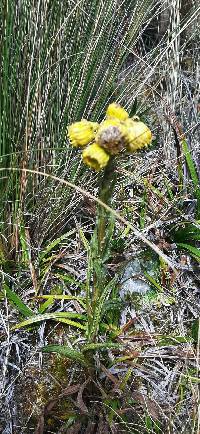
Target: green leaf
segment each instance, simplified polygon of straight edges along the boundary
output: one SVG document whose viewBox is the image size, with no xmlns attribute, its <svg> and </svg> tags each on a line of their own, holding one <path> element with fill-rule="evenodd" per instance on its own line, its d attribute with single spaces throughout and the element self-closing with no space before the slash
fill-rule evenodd
<svg viewBox="0 0 200 434">
<path fill-rule="evenodd" d="M 19 323 L 11 328 L 11 330 L 15 330 L 27 326 L 43 321 L 50 320 L 55 320 L 59 322 L 64 322 L 68 324 L 73 325 L 82 329 L 86 328 L 81 324 L 70 321 L 68 320 L 71 319 L 76 319 L 85 320 L 88 318 L 85 316 L 77 313 L 69 312 L 52 312 L 54 313 L 49 313 L 37 315 L 20 323 Z"/>
<path fill-rule="evenodd" d="M 199 189 L 199 181 L 197 173 L 194 162 L 192 158 L 190 150 L 186 141 L 187 140 L 182 140 L 182 145 L 184 156 L 185 156 L 188 167 L 190 174 L 191 178 L 193 182 L 194 187 Z"/>
<path fill-rule="evenodd" d="M 82 242 L 86 251 L 88 252 L 90 248 L 90 244 L 86 238 L 82 229 L 79 229 L 79 234 Z"/>
<path fill-rule="evenodd" d="M 48 297 L 48 298 L 45 302 L 41 304 L 38 310 L 39 313 L 42 314 L 48 309 L 48 307 L 52 305 L 54 301 L 53 297 Z"/>
<path fill-rule="evenodd" d="M 199 225 L 192 224 L 187 222 L 183 222 L 181 223 L 182 227 L 178 227 L 176 230 L 172 229 L 172 233 L 173 239 L 175 242 L 182 242 L 194 240 L 200 240 L 200 228 L 198 227 Z"/>
<path fill-rule="evenodd" d="M 200 318 L 196 319 L 195 319 L 192 325 L 191 331 L 191 335 L 195 342 L 197 343 L 200 335 Z"/>
<path fill-rule="evenodd" d="M 173 200 L 174 198 L 174 194 L 172 188 L 172 183 L 170 182 L 169 181 L 165 176 L 164 179 L 164 184 L 167 190 L 168 196 L 170 200 Z"/>
<path fill-rule="evenodd" d="M 186 140 L 182 140 L 182 146 L 183 152 L 185 156 L 187 164 L 190 174 L 194 187 L 194 193 L 197 200 L 197 213 L 196 213 L 199 218 L 200 214 L 200 185 L 198 176 L 195 165 L 194 161 L 193 161 L 191 153 L 187 143 Z"/>
<path fill-rule="evenodd" d="M 72 230 L 71 230 L 67 233 L 61 236 L 54 240 L 41 252 L 39 258 L 41 259 L 39 260 L 44 260 L 45 256 L 50 252 L 59 244 L 64 240 L 68 238 L 69 238 L 70 235 L 72 235 L 77 231 L 74 229 Z"/>
<path fill-rule="evenodd" d="M 185 343 L 193 341 L 194 340 L 190 337 L 192 336 L 182 336 L 158 335 L 157 338 L 159 345 L 163 346 L 164 345 L 172 345 L 176 344 Z"/>
<path fill-rule="evenodd" d="M 84 352 L 90 350 L 99 350 L 114 349 L 118 349 L 122 348 L 122 345 L 115 343 L 114 343 L 110 341 L 106 341 L 108 342 L 100 343 L 93 343 L 87 344 L 82 347 L 82 352 Z"/>
<path fill-rule="evenodd" d="M 34 314 L 34 313 L 28 306 L 24 304 L 20 297 L 13 291 L 9 288 L 7 284 L 4 283 L 3 287 L 5 291 L 7 298 L 14 303 L 19 312 L 26 317 L 33 316 Z"/>
<path fill-rule="evenodd" d="M 74 277 L 67 274 L 55 273 L 52 275 L 64 282 L 67 283 L 75 285 L 78 288 L 80 288 L 84 290 L 86 289 L 86 284 L 85 284 L 81 282 L 80 282 L 74 278 Z"/>
<path fill-rule="evenodd" d="M 138 357 L 136 354 L 133 358 L 133 354 L 132 356 L 131 353 L 128 355 L 126 355 L 121 357 L 113 358 L 115 359 L 111 361 L 109 365 L 110 367 L 113 366 L 118 365 L 127 361 L 131 359 L 133 359 L 137 360 L 138 358 Z M 138 350 L 138 355 L 140 355 L 139 351 Z"/>
<path fill-rule="evenodd" d="M 77 362 L 80 362 L 83 366 L 87 366 L 89 365 L 87 360 L 81 352 L 73 349 L 67 346 L 55 345 L 49 345 L 47 346 L 42 348 L 42 352 L 49 353 L 56 353 L 66 357 Z"/>
<path fill-rule="evenodd" d="M 187 379 L 190 383 L 199 384 L 200 384 L 200 378 L 188 375 L 181 373 L 181 376 Z"/>
<path fill-rule="evenodd" d="M 124 300 L 123 300 L 118 297 L 114 297 L 111 299 L 109 299 L 105 301 L 103 309 L 103 315 L 108 312 L 109 313 L 115 313 L 121 311 L 123 307 L 125 304 Z"/>
<path fill-rule="evenodd" d="M 89 340 L 93 340 L 93 338 L 97 335 L 99 328 L 100 323 L 104 310 L 104 304 L 109 296 L 111 292 L 115 286 L 118 278 L 116 277 L 114 277 L 108 284 L 103 291 L 103 292 L 100 297 L 97 305 L 95 311 L 93 311 L 93 315 L 91 328 L 90 333 Z"/>
<path fill-rule="evenodd" d="M 164 288 L 148 273 L 145 271 L 143 271 L 144 274 L 148 281 L 160 292 L 164 292 Z"/>
<path fill-rule="evenodd" d="M 124 390 L 127 385 L 128 382 L 132 374 L 133 368 L 134 367 L 130 367 L 127 371 L 122 380 L 119 387 L 120 390 Z"/>
<path fill-rule="evenodd" d="M 111 213 L 108 217 L 107 215 L 107 225 L 105 231 L 105 235 L 104 248 L 102 254 L 102 258 L 103 262 L 107 262 L 110 257 L 112 248 L 112 239 L 114 238 L 115 222 L 116 218 Z"/>
<path fill-rule="evenodd" d="M 35 299 L 47 299 L 45 300 L 51 299 L 52 301 L 50 302 L 53 302 L 55 300 L 73 300 L 77 301 L 81 304 L 84 309 L 86 308 L 85 301 L 84 303 L 85 299 L 86 298 L 82 297 L 60 294 L 53 294 L 49 295 L 44 295 L 35 297 Z"/>
<path fill-rule="evenodd" d="M 177 243 L 177 246 L 182 248 L 188 250 L 192 255 L 193 256 L 199 259 L 200 259 L 200 248 L 197 248 L 188 244 L 181 243 Z"/>
<path fill-rule="evenodd" d="M 81 323 L 70 320 L 65 318 L 60 317 L 57 319 L 52 319 L 52 320 L 62 323 L 69 325 L 74 327 L 85 331 L 86 330 L 86 326 L 81 324 Z"/>
</svg>

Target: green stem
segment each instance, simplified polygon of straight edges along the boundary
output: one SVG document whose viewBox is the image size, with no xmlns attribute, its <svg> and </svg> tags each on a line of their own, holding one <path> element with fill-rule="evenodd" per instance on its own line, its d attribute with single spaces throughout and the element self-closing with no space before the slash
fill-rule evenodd
<svg viewBox="0 0 200 434">
<path fill-rule="evenodd" d="M 102 206 L 98 205 L 97 214 L 97 219 L 94 242 L 91 248 L 91 254 L 93 274 L 93 290 L 90 299 L 90 303 L 88 315 L 89 328 L 88 341 L 95 341 L 98 330 L 98 325 L 95 321 L 98 307 L 98 302 L 106 285 L 107 277 L 107 271 L 104 262 L 105 255 L 109 244 L 111 231 L 109 230 L 111 223 L 110 213 L 107 211 Z M 116 183 L 116 160 L 112 156 L 104 171 L 99 190 L 99 198 L 105 203 L 110 206 L 114 188 Z"/>
<path fill-rule="evenodd" d="M 113 192 L 117 177 L 116 172 L 116 160 L 112 156 L 109 162 L 105 169 L 101 184 L 99 190 L 99 198 L 105 203 L 110 206 Z M 99 205 L 97 215 L 97 227 L 98 249 L 98 253 L 99 257 L 103 257 L 104 249 L 107 239 L 106 234 L 106 229 L 109 222 L 109 215 L 107 211 L 103 207 Z"/>
</svg>

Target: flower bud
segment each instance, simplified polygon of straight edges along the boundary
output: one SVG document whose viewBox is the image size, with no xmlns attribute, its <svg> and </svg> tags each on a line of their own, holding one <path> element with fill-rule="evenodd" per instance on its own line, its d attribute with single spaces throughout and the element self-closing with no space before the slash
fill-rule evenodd
<svg viewBox="0 0 200 434">
<path fill-rule="evenodd" d="M 83 150 L 82 156 L 83 160 L 83 162 L 91 168 L 97 171 L 101 170 L 103 168 L 107 165 L 108 162 L 110 157 L 109 156 L 97 143 L 93 143 Z"/>
<path fill-rule="evenodd" d="M 107 118 L 116 118 L 122 121 L 127 120 L 129 116 L 126 110 L 118 104 L 116 103 L 111 103 L 108 107 L 106 112 Z"/>
<path fill-rule="evenodd" d="M 139 118 L 135 118 L 133 119 L 127 119 L 124 123 L 127 129 L 127 133 L 126 136 L 127 142 L 126 147 L 129 152 L 134 152 L 150 144 L 152 140 L 152 134 L 149 128 L 144 123 L 139 120 Z"/>
<path fill-rule="evenodd" d="M 68 136 L 71 144 L 75 147 L 82 147 L 87 145 L 93 140 L 94 140 L 96 132 L 98 128 L 98 123 L 92 122 L 85 120 L 81 120 L 80 122 L 76 122 L 72 124 L 68 127 Z"/>
</svg>

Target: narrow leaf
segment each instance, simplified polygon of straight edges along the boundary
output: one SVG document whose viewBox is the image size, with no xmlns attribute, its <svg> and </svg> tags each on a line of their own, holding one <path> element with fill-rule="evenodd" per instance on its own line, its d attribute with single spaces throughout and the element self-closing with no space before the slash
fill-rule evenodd
<svg viewBox="0 0 200 434">
<path fill-rule="evenodd" d="M 200 258 L 200 249 L 195 247 L 188 244 L 181 243 L 177 243 L 177 247 L 178 246 L 189 251 L 191 254 L 198 258 Z"/>
<path fill-rule="evenodd" d="M 194 162 L 192 158 L 191 153 L 190 151 L 187 143 L 186 140 L 183 140 L 182 143 L 183 152 L 186 159 L 186 160 L 190 174 L 191 178 L 193 182 L 193 184 L 195 188 L 199 188 L 199 181 L 197 173 Z"/>
<path fill-rule="evenodd" d="M 164 292 L 164 288 L 149 274 L 145 271 L 143 272 L 148 281 L 160 292 Z"/>
<path fill-rule="evenodd" d="M 197 343 L 200 337 L 200 318 L 198 318 L 194 320 L 192 324 L 191 331 L 191 335 L 195 342 Z"/>
<path fill-rule="evenodd" d="M 41 260 L 55 247 L 63 241 L 63 240 L 67 239 L 70 235 L 72 235 L 77 231 L 74 229 L 72 230 L 58 238 L 54 240 L 41 252 L 40 256 L 40 260 Z"/>
<path fill-rule="evenodd" d="M 78 288 L 80 288 L 85 290 L 86 286 L 84 283 L 80 282 L 73 277 L 66 274 L 56 273 L 55 273 L 52 275 L 64 282 L 67 283 L 75 285 Z"/>
<path fill-rule="evenodd" d="M 22 322 L 12 327 L 11 330 L 19 329 L 23 327 L 31 325 L 35 323 L 47 320 L 54 320 L 66 322 L 63 320 L 68 319 L 77 319 L 86 320 L 86 317 L 83 315 L 77 313 L 69 312 L 54 312 L 52 313 L 48 313 L 40 315 L 33 316 L 33 317 Z"/>
<path fill-rule="evenodd" d="M 79 302 L 82 306 L 84 308 L 86 308 L 86 306 L 84 302 L 84 297 L 73 296 L 69 295 L 54 294 L 52 295 L 45 295 L 34 297 L 37 299 L 47 299 L 45 300 L 51 299 L 52 301 L 55 300 L 75 300 Z"/>
<path fill-rule="evenodd" d="M 53 298 L 54 297 L 48 297 L 48 298 L 45 302 L 40 305 L 38 312 L 41 314 L 43 314 L 48 308 L 48 307 L 52 305 L 54 301 Z"/>
<path fill-rule="evenodd" d="M 113 278 L 108 284 L 105 288 L 100 298 L 97 306 L 95 311 L 93 315 L 94 315 L 92 326 L 91 335 L 90 337 L 91 339 L 95 337 L 98 332 L 99 327 L 101 318 L 104 310 L 103 308 L 106 300 L 109 296 L 115 285 L 117 280 L 117 278 Z"/>
<path fill-rule="evenodd" d="M 69 319 L 64 318 L 60 317 L 57 319 L 53 319 L 53 320 L 58 322 L 67 324 L 74 327 L 82 330 L 86 330 L 86 326 L 83 325 L 78 322 L 74 321 L 72 321 Z"/>
<path fill-rule="evenodd" d="M 64 356 L 72 360 L 79 362 L 85 366 L 89 365 L 88 364 L 88 363 L 84 356 L 80 351 L 74 350 L 71 348 L 67 346 L 55 345 L 49 345 L 47 346 L 42 348 L 42 352 L 51 353 L 56 353 Z"/>
<path fill-rule="evenodd" d="M 195 165 L 187 143 L 186 140 L 183 140 L 182 143 L 183 152 L 185 156 L 190 174 L 194 187 L 195 190 L 194 193 L 197 200 L 197 210 L 196 215 L 199 216 L 200 214 L 200 187 L 199 180 Z"/>
<path fill-rule="evenodd" d="M 7 298 L 14 303 L 19 312 L 26 317 L 30 317 L 30 316 L 34 315 L 34 313 L 28 306 L 24 304 L 20 297 L 13 291 L 4 283 L 4 288 Z"/>
<path fill-rule="evenodd" d="M 82 352 L 84 352 L 90 350 L 98 350 L 115 349 L 115 348 L 118 349 L 122 347 L 120 344 L 119 344 L 108 341 L 109 342 L 99 343 L 95 343 L 87 344 L 82 347 Z"/>
<path fill-rule="evenodd" d="M 84 234 L 83 230 L 81 229 L 80 228 L 79 233 L 80 237 L 86 251 L 89 251 L 90 247 L 90 245 Z"/>
<path fill-rule="evenodd" d="M 193 224 L 186 222 L 184 222 L 182 223 L 183 227 L 180 227 L 174 231 L 172 227 L 172 231 L 173 238 L 175 242 L 182 242 L 194 240 L 200 241 L 200 228 L 198 224 Z"/>
</svg>

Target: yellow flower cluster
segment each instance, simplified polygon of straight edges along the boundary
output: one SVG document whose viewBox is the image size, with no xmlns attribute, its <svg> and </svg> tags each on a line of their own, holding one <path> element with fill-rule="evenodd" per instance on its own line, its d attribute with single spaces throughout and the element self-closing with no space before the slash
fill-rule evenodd
<svg viewBox="0 0 200 434">
<path fill-rule="evenodd" d="M 113 103 L 108 106 L 106 113 L 106 119 L 100 124 L 88 121 L 84 119 L 78 122 L 71 124 L 68 128 L 68 136 L 71 144 L 75 147 L 84 147 L 82 154 L 83 162 L 93 169 L 98 171 L 105 167 L 107 164 L 111 155 L 117 154 L 124 149 L 132 153 L 150 144 L 152 139 L 152 134 L 149 128 L 144 123 L 140 121 L 138 117 L 130 118 L 126 110 L 117 103 Z"/>
</svg>

